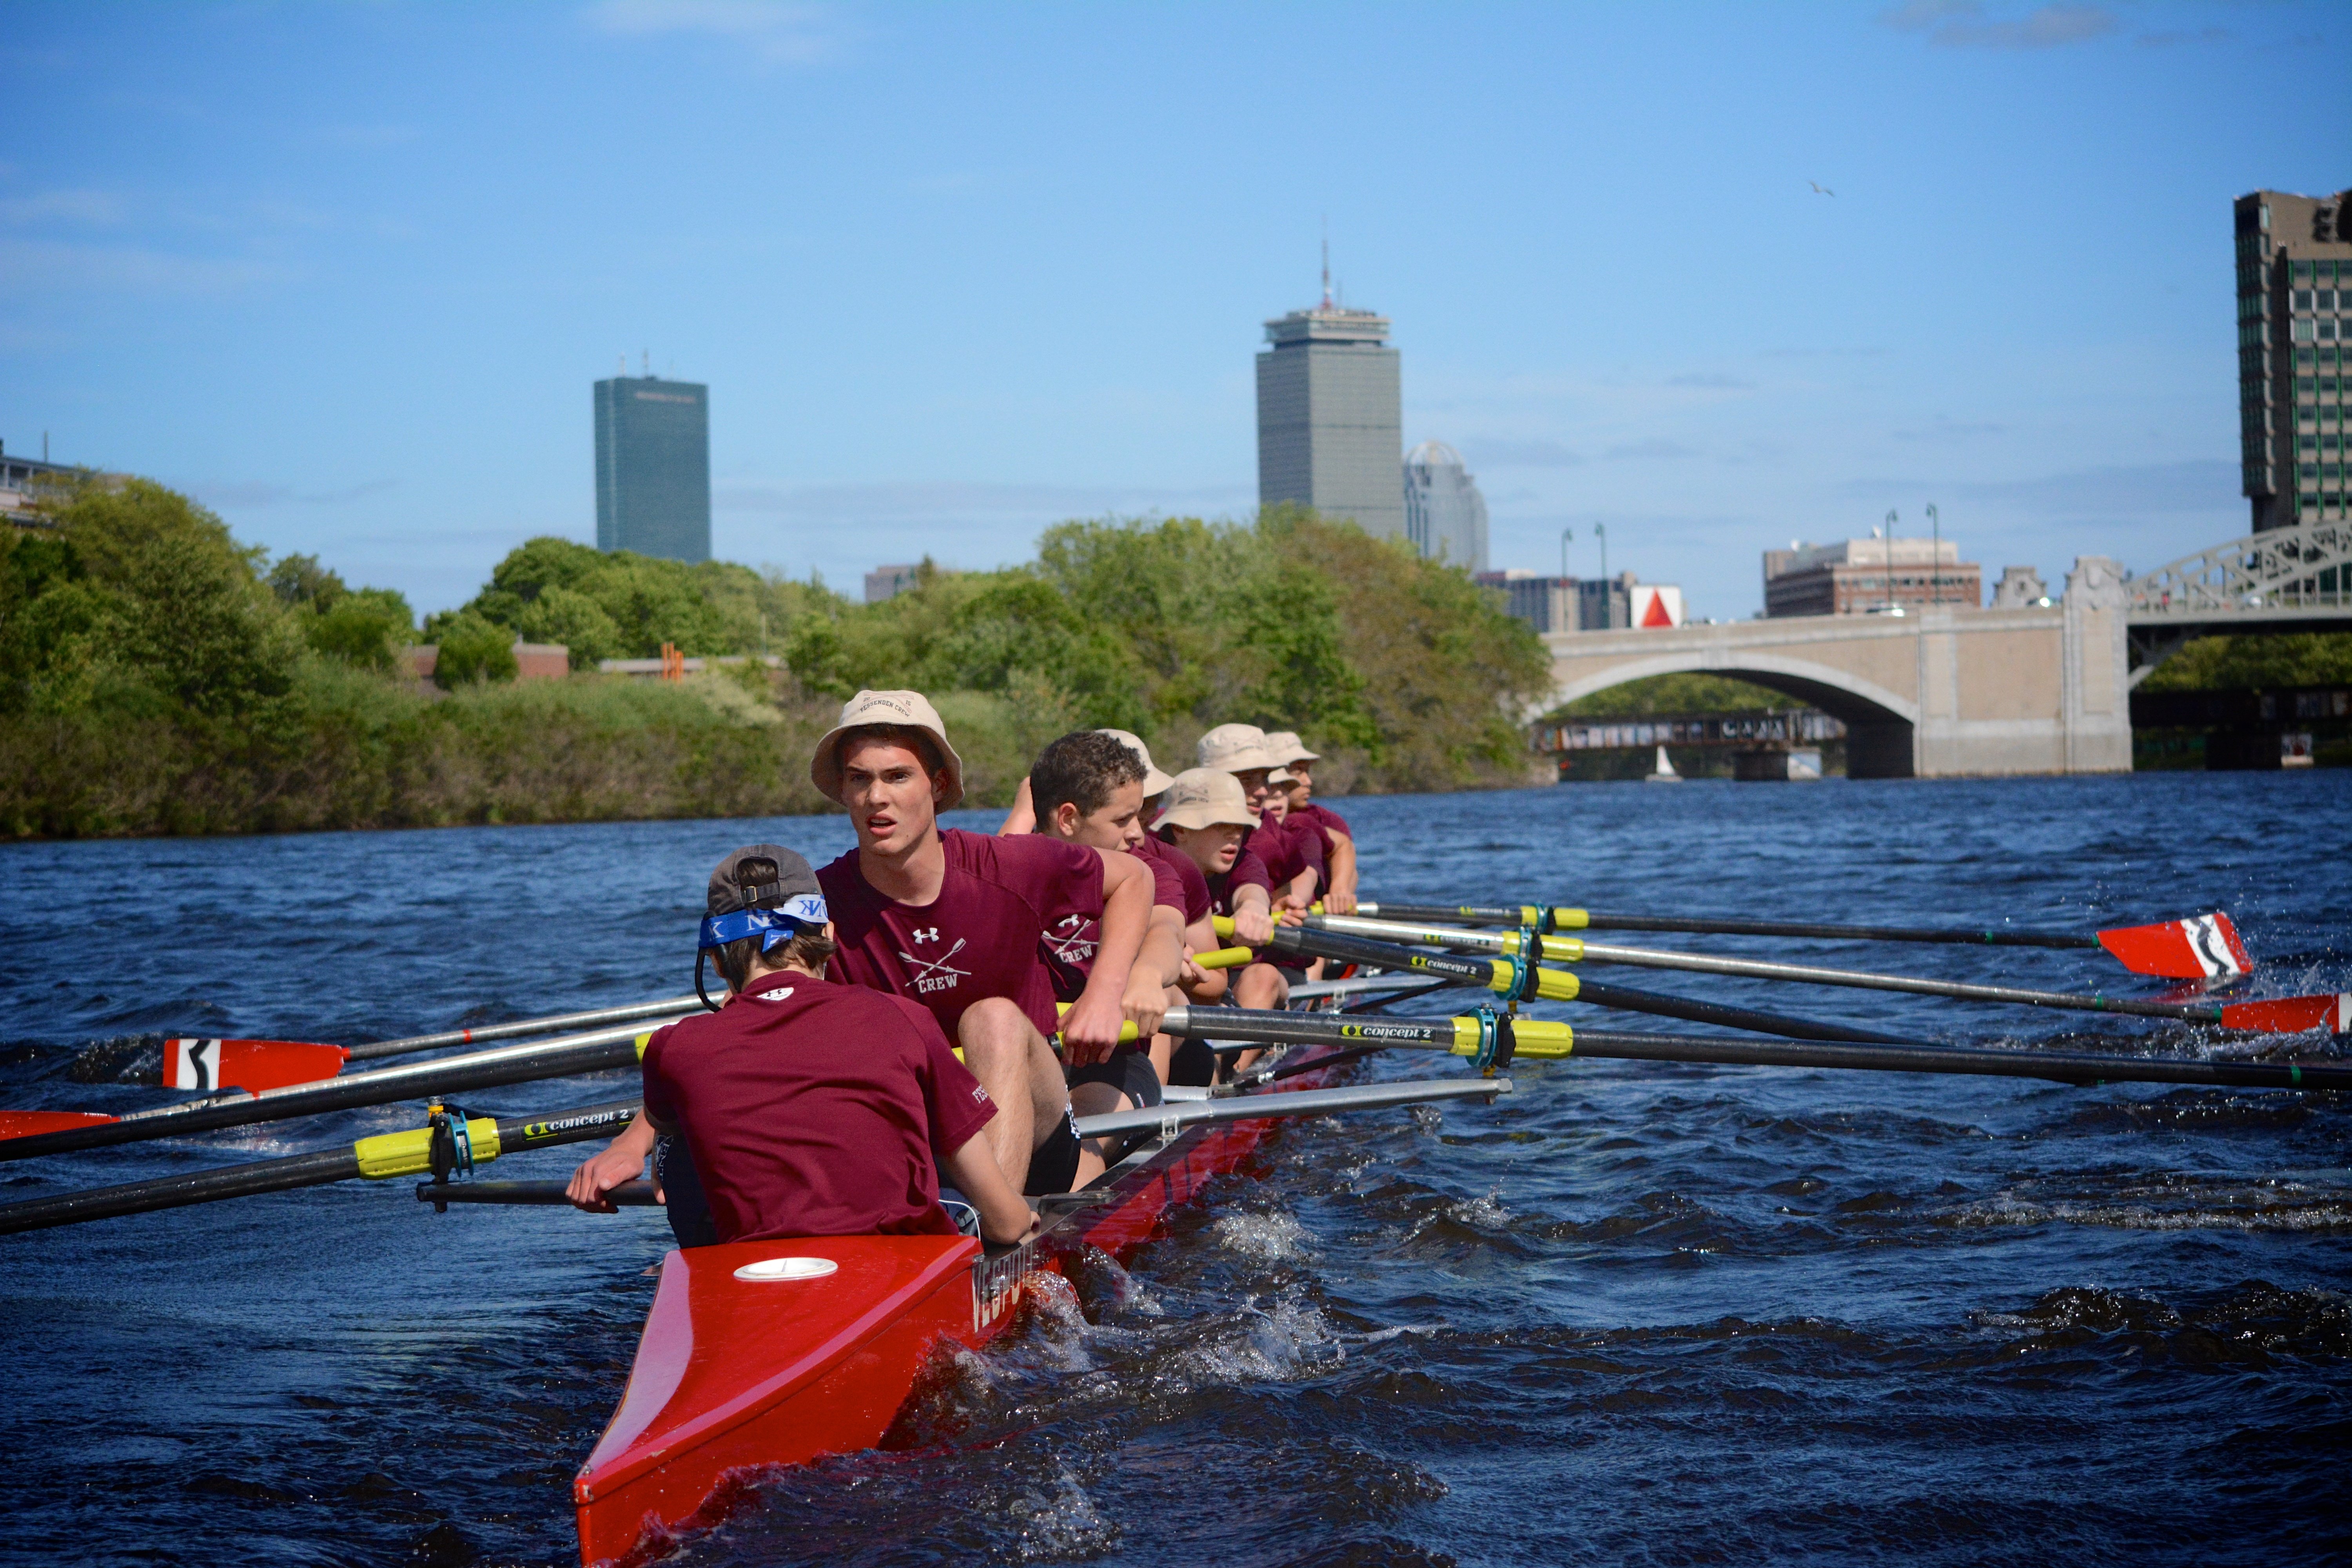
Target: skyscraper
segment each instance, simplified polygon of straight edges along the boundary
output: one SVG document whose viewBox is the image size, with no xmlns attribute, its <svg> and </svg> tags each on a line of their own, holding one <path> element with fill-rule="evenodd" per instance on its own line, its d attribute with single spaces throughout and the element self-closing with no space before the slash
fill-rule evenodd
<svg viewBox="0 0 2352 1568">
<path fill-rule="evenodd" d="M 1265 324 L 1271 348 L 1256 355 L 1260 505 L 1291 501 L 1311 506 L 1329 517 L 1351 519 L 1373 535 L 1402 537 L 1407 531 L 1399 478 L 1402 435 L 1399 354 L 1384 345 L 1391 322 L 1372 312 L 1335 308 L 1327 290 L 1319 308 L 1296 311 Z"/>
<path fill-rule="evenodd" d="M 2237 271 L 2242 483 L 2255 532 L 2347 514 L 2343 414 L 2346 361 L 2352 358 L 2352 189 L 2318 198 L 2260 190 L 2234 202 Z"/>
<path fill-rule="evenodd" d="M 597 546 L 692 563 L 706 561 L 711 556 L 707 386 L 646 375 L 639 378 L 617 377 L 594 383 Z"/>
<path fill-rule="evenodd" d="M 1403 473 L 1406 534 L 1421 554 L 1476 574 L 1487 570 L 1487 510 L 1476 484 L 1454 449 L 1441 441 L 1424 441 L 1405 457 Z"/>
</svg>

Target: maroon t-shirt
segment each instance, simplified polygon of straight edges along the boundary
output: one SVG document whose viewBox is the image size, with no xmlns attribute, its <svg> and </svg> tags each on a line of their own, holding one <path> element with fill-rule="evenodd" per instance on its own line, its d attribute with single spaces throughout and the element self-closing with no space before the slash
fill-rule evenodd
<svg viewBox="0 0 2352 1568">
<path fill-rule="evenodd" d="M 1244 837 L 1244 851 L 1255 853 L 1264 864 L 1274 888 L 1282 889 L 1303 871 L 1313 869 L 1318 890 L 1328 882 L 1323 842 L 1319 829 L 1303 820 L 1290 821 L 1277 818 L 1269 813 Z"/>
<path fill-rule="evenodd" d="M 1149 835 L 1133 852 L 1152 864 L 1155 879 L 1155 901 L 1179 908 L 1187 927 L 1212 914 L 1211 900 L 1205 878 L 1190 858 L 1159 837 Z M 1174 900 L 1165 896 L 1171 878 L 1178 894 Z"/>
<path fill-rule="evenodd" d="M 1310 802 L 1302 806 L 1295 807 L 1291 813 L 1292 820 L 1311 819 L 1321 828 L 1352 838 L 1352 830 L 1343 817 L 1317 803 Z"/>
<path fill-rule="evenodd" d="M 897 994 L 927 1007 L 951 1039 L 966 1006 L 984 997 L 1013 1000 L 1040 1034 L 1052 1035 L 1058 1026 L 1052 980 L 1040 951 L 1049 923 L 1092 899 L 1099 913 L 1103 864 L 1095 850 L 1034 834 L 1001 837 L 950 828 L 940 833 L 948 867 L 940 891 L 932 903 L 917 908 L 886 898 L 864 879 L 854 849 L 817 872 L 840 947 L 827 967 L 828 977 Z"/>
<path fill-rule="evenodd" d="M 1047 910 L 1048 923 L 1039 947 L 1050 973 L 1056 1000 L 1063 1003 L 1075 1003 L 1085 990 L 1100 941 L 1100 920 L 1106 903 L 1099 876 L 1076 905 L 1064 910 Z M 1166 905 L 1181 911 L 1184 908 L 1182 886 L 1175 872 L 1140 851 L 1137 852 L 1153 877 L 1155 905 Z"/>
<path fill-rule="evenodd" d="M 996 1114 L 991 1097 L 956 1058 L 930 1013 L 901 998 L 794 973 L 762 976 L 715 1014 L 692 1016 L 654 1033 L 641 1063 L 645 1108 L 659 1122 L 682 1126 L 720 1240 L 875 1234 L 953 1234 L 954 1227 L 939 1206 L 935 1161 L 962 1146 Z"/>
</svg>

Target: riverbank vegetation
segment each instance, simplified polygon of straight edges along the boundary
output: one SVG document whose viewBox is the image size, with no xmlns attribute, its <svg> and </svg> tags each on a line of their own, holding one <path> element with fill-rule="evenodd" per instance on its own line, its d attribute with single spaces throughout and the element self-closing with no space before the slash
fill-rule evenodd
<svg viewBox="0 0 2352 1568">
<path fill-rule="evenodd" d="M 1273 510 L 1251 523 L 1079 521 L 1049 530 L 1033 563 L 992 573 L 920 572 L 915 588 L 878 605 L 854 605 L 823 586 L 721 562 L 688 566 L 542 537 L 510 552 L 476 598 L 418 626 L 398 593 L 351 585 L 313 557 L 268 558 L 184 497 L 144 480 L 85 488 L 53 510 L 58 527 L 0 534 L 0 833 L 12 837 L 257 831 L 815 812 L 831 808 L 807 784 L 806 757 L 845 696 L 860 686 L 917 686 L 934 696 L 963 755 L 975 804 L 1004 802 L 1039 745 L 1075 725 L 1116 724 L 1143 733 L 1172 772 L 1207 727 L 1234 719 L 1298 730 L 1329 758 L 1320 775 L 1337 790 L 1441 789 L 1528 782 L 1530 759 L 1508 715 L 1543 689 L 1541 644 L 1463 575 L 1305 511 Z M 675 684 L 597 674 L 597 659 L 654 657 L 664 644 L 724 663 Z M 564 643 L 574 672 L 564 680 L 515 681 L 514 641 Z M 414 679 L 404 649 L 421 637 L 440 648 L 432 685 Z"/>
</svg>

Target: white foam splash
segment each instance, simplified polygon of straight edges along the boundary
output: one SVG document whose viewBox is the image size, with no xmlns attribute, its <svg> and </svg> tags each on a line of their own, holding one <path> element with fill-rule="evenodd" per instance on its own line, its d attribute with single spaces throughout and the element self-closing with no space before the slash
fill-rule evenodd
<svg viewBox="0 0 2352 1568">
<path fill-rule="evenodd" d="M 1102 1516 L 1073 1470 L 1056 1461 L 1054 1474 L 1044 1487 L 1024 1490 L 1012 1499 L 1005 1510 L 1019 1530 L 1014 1553 L 1024 1562 L 1054 1561 L 1099 1555 L 1115 1545 L 1120 1533 L 1117 1525 Z"/>
<path fill-rule="evenodd" d="M 1213 1225 L 1211 1234 L 1220 1246 L 1246 1257 L 1267 1262 L 1293 1260 L 1309 1256 L 1312 1250 L 1306 1227 L 1286 1213 L 1267 1213 L 1222 1215 Z"/>
<path fill-rule="evenodd" d="M 2252 1205 L 2225 1208 L 2161 1208 L 2143 1204 L 2039 1203 L 2003 1196 L 1965 1205 L 1947 1216 L 1950 1224 L 1976 1227 L 2028 1226 L 2054 1223 L 2152 1231 L 2231 1229 L 2251 1232 L 2305 1232 L 2352 1227 L 2352 1206 L 2336 1203 L 2304 1205 Z"/>
<path fill-rule="evenodd" d="M 1319 1309 L 1286 1298 L 1263 1309 L 1255 1298 L 1201 1342 L 1176 1356 L 1170 1370 L 1192 1386 L 1221 1386 L 1286 1381 L 1345 1359 L 1345 1346 Z"/>
</svg>

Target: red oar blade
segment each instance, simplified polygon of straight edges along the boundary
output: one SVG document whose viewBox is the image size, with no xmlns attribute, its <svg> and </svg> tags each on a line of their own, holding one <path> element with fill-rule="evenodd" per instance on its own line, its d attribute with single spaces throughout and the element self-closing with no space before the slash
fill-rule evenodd
<svg viewBox="0 0 2352 1568">
<path fill-rule="evenodd" d="M 2236 1029 L 2294 1034 L 2321 1028 L 2334 1034 L 2352 1033 L 2352 993 L 2334 994 L 2318 994 L 2229 1005 L 2222 1007 L 2222 1026 Z"/>
<path fill-rule="evenodd" d="M 73 1111 L 0 1110 L 0 1139 L 11 1139 L 113 1121 L 118 1118 L 101 1113 Z"/>
<path fill-rule="evenodd" d="M 165 1088 L 197 1092 L 238 1089 L 250 1092 L 331 1079 L 339 1074 L 349 1055 L 345 1047 L 303 1042 L 179 1037 L 164 1041 L 163 1080 Z"/>
<path fill-rule="evenodd" d="M 2254 965 L 2228 915 L 2218 912 L 2140 927 L 2099 931 L 2098 942 L 2126 968 L 2142 974 L 2183 979 L 2227 978 L 2250 973 Z"/>
</svg>

